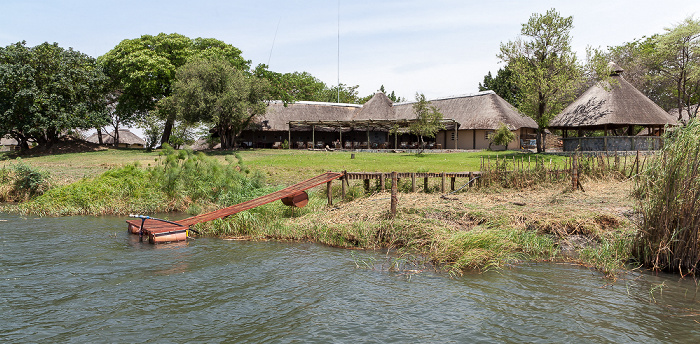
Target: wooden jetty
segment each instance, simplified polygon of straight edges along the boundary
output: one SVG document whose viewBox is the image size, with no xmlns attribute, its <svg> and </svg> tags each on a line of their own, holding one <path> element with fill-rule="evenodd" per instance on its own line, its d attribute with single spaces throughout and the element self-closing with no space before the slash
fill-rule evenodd
<svg viewBox="0 0 700 344">
<path fill-rule="evenodd" d="M 150 243 L 154 243 L 178 241 L 186 240 L 188 230 L 190 226 L 200 223 L 227 217 L 243 211 L 247 210 L 282 199 L 285 204 L 300 207 L 304 206 L 309 199 L 305 191 L 322 184 L 327 183 L 330 190 L 330 183 L 334 180 L 342 177 L 344 173 L 328 172 L 283 189 L 255 199 L 241 203 L 225 208 L 173 222 L 160 220 L 146 216 L 139 216 L 141 219 L 127 220 L 129 232 L 134 234 L 138 234 L 143 237 L 148 236 Z"/>
</svg>

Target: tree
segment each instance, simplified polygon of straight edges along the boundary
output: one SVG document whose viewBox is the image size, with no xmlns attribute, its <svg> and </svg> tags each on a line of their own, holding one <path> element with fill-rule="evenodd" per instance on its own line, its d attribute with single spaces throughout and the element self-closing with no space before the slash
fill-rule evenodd
<svg viewBox="0 0 700 344">
<path fill-rule="evenodd" d="M 0 136 L 7 134 L 16 139 L 22 149 L 28 149 L 28 141 L 32 140 L 41 146 L 50 146 L 58 141 L 68 132 L 74 129 L 86 129 L 103 125 L 106 121 L 104 94 L 107 79 L 93 58 L 72 49 L 64 49 L 55 44 L 44 43 L 29 49 L 23 41 L 0 49 Z"/>
<path fill-rule="evenodd" d="M 489 151 L 491 148 L 491 144 L 499 145 L 503 145 L 507 148 L 508 144 L 514 140 L 515 140 L 515 135 L 504 123 L 500 123 L 499 128 L 493 133 L 489 135 Z"/>
<path fill-rule="evenodd" d="M 155 36 L 145 34 L 139 38 L 123 40 L 114 48 L 98 59 L 113 82 L 111 86 L 119 95 L 116 111 L 122 118 L 122 123 L 128 123 L 133 122 L 150 111 L 154 110 L 159 102 L 172 94 L 172 84 L 175 79 L 177 69 L 192 59 L 217 57 L 225 59 L 236 68 L 240 70 L 248 70 L 251 62 L 241 58 L 241 51 L 233 46 L 212 38 L 200 38 L 192 39 L 176 33 L 170 34 L 161 33 Z M 175 114 L 162 111 L 165 122 L 161 143 L 168 142 L 175 120 Z"/>
<path fill-rule="evenodd" d="M 445 127 L 442 123 L 443 115 L 436 107 L 426 100 L 425 95 L 416 93 L 416 102 L 412 106 L 416 119 L 409 127 L 409 131 L 415 135 L 419 136 L 422 149 L 425 147 L 423 136 L 427 137 L 434 138 L 437 133 Z"/>
<path fill-rule="evenodd" d="M 164 101 L 163 105 L 168 107 L 166 111 L 175 112 L 185 121 L 189 123 L 201 122 L 213 125 L 221 140 L 221 149 L 230 149 L 234 147 L 235 140 L 242 130 L 248 126 L 255 117 L 265 113 L 270 94 L 268 81 L 241 71 L 227 60 L 219 57 L 214 57 L 209 59 L 195 59 L 178 69 L 176 81 L 173 85 L 173 95 Z"/>
<path fill-rule="evenodd" d="M 264 64 L 260 64 L 253 70 L 253 75 L 268 80 L 271 88 L 271 99 L 280 100 L 286 103 L 297 101 L 315 101 L 320 98 L 323 93 L 327 88 L 325 84 L 307 72 L 279 73 L 267 70 L 268 66 Z"/>
<path fill-rule="evenodd" d="M 518 107 L 520 104 L 521 91 L 515 83 L 513 79 L 514 78 L 513 73 L 507 64 L 505 67 L 498 70 L 495 78 L 493 78 L 490 70 L 484 78 L 483 84 L 479 83 L 478 87 L 479 91 L 492 90 L 502 98 L 512 105 Z"/>
<path fill-rule="evenodd" d="M 666 33 L 657 37 L 654 53 L 654 68 L 659 72 L 661 77 L 670 81 L 674 84 L 672 91 L 678 109 L 687 111 L 690 120 L 697 116 L 697 107 L 691 107 L 700 101 L 700 20 L 689 17 L 675 27 L 666 29 Z M 678 121 L 682 119 L 681 114 L 680 110 Z"/>
<path fill-rule="evenodd" d="M 571 38 L 569 33 L 573 26 L 573 17 L 562 17 L 552 8 L 545 14 L 533 14 L 527 23 L 522 25 L 521 34 L 524 38 L 520 38 L 501 45 L 498 56 L 503 62 L 507 63 L 514 74 L 514 83 L 521 91 L 520 110 L 534 119 L 538 125 L 536 140 L 538 152 L 544 152 L 544 132 L 550 121 L 575 96 L 574 92 L 581 81 L 581 70 L 577 63 L 576 56 L 571 50 Z"/>
</svg>

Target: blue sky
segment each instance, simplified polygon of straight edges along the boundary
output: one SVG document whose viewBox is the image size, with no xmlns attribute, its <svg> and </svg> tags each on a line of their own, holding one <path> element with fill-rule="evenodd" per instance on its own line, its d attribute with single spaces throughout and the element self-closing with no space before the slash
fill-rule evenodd
<svg viewBox="0 0 700 344">
<path fill-rule="evenodd" d="M 585 46 L 602 47 L 617 45 L 660 32 L 690 16 L 700 17 L 700 0 L 575 1 L 428 1 L 336 0 L 282 1 L 274 0 L 224 1 L 208 0 L 190 1 L 170 0 L 166 1 L 34 0 L 1 0 L 0 5 L 0 45 L 4 46 L 23 40 L 32 46 L 46 41 L 73 48 L 94 57 L 104 54 L 124 39 L 136 38 L 144 34 L 178 33 L 191 37 L 213 37 L 238 47 L 254 65 L 269 62 L 271 70 L 279 72 L 307 71 L 328 84 L 336 84 L 339 72 L 342 84 L 359 85 L 360 96 L 372 94 L 382 85 L 411 101 L 417 91 L 431 98 L 477 92 L 477 85 L 488 71 L 496 72 L 501 65 L 496 55 L 501 43 L 515 39 L 532 13 L 543 13 L 554 7 L 561 15 L 574 17 L 573 47 L 580 59 L 585 59 Z M 340 32 L 340 61 L 338 70 L 338 27 Z"/>
</svg>

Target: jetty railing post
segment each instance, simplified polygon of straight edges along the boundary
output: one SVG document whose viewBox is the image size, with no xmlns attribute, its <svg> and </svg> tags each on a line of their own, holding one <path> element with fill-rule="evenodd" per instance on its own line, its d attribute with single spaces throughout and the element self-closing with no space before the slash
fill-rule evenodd
<svg viewBox="0 0 700 344">
<path fill-rule="evenodd" d="M 343 176 L 341 179 L 341 201 L 345 201 L 346 197 L 346 189 L 347 177 L 347 171 L 343 171 Z"/>
<path fill-rule="evenodd" d="M 411 173 L 412 187 L 412 192 L 415 193 L 416 191 L 416 177 L 415 173 Z"/>
<path fill-rule="evenodd" d="M 443 193 L 445 192 L 446 184 L 446 175 L 443 171 L 441 174 L 441 193 Z"/>
<path fill-rule="evenodd" d="M 391 198 L 391 211 L 392 217 L 395 217 L 397 210 L 398 196 L 397 198 L 398 187 L 397 176 L 397 172 L 393 171 L 395 172 L 392 172 L 392 177 Z"/>
<path fill-rule="evenodd" d="M 327 186 L 326 191 L 327 189 L 328 206 L 332 206 L 333 204 L 332 185 L 332 180 L 327 182 Z"/>
</svg>

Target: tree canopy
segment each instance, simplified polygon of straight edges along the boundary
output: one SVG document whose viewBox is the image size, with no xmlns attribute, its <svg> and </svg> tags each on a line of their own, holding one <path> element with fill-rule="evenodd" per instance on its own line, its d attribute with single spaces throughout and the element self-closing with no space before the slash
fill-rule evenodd
<svg viewBox="0 0 700 344">
<path fill-rule="evenodd" d="M 659 77 L 667 80 L 673 84 L 671 92 L 678 109 L 684 109 L 688 112 L 690 119 L 696 117 L 698 107 L 691 107 L 700 101 L 700 20 L 689 17 L 675 27 L 666 29 L 666 33 L 658 36 L 655 41 L 656 45 L 652 53 L 653 59 L 653 66 L 659 73 Z M 682 119 L 679 114 L 683 111 L 679 111 L 678 121 Z"/>
<path fill-rule="evenodd" d="M 139 116 L 155 109 L 159 101 L 171 95 L 177 69 L 193 59 L 198 58 L 211 58 L 215 57 L 225 59 L 235 68 L 242 71 L 250 69 L 250 61 L 243 59 L 238 48 L 213 38 L 200 38 L 192 39 L 176 33 L 170 34 L 161 33 L 155 36 L 146 35 L 133 39 L 126 39 L 122 41 L 114 48 L 98 59 L 112 81 L 111 87 L 118 95 L 116 111 L 123 118 L 122 123 L 130 123 Z M 160 111 L 166 118 L 161 143 L 168 141 L 175 119 L 175 114 Z"/>
<path fill-rule="evenodd" d="M 191 123 L 201 122 L 212 125 L 220 137 L 222 149 L 230 149 L 234 147 L 235 140 L 242 130 L 248 126 L 255 117 L 265 113 L 267 105 L 266 101 L 270 98 L 270 86 L 267 80 L 251 75 L 240 70 L 228 60 L 220 57 L 194 59 L 178 69 L 176 81 L 173 85 L 173 95 L 164 101 L 164 105 L 185 121 Z"/>
<path fill-rule="evenodd" d="M 514 74 L 514 83 L 521 91 L 520 110 L 534 119 L 538 125 L 537 134 L 537 152 L 545 151 L 543 134 L 550 121 L 574 96 L 582 74 L 575 55 L 571 49 L 571 41 L 570 32 L 573 27 L 573 17 L 562 17 L 556 10 L 552 9 L 543 14 L 533 14 L 527 22 L 522 25 L 521 36 L 515 40 L 501 45 L 498 57 L 507 64 Z"/>
<path fill-rule="evenodd" d="M 28 141 L 32 140 L 40 145 L 51 146 L 72 129 L 86 129 L 103 125 L 107 120 L 104 98 L 105 85 L 107 80 L 101 69 L 93 58 L 72 49 L 63 49 L 56 43 L 44 43 L 31 48 L 26 47 L 26 42 L 20 42 L 0 49 L 0 137 L 8 134 L 17 140 L 22 150 L 28 148 Z"/>
</svg>

